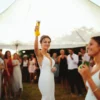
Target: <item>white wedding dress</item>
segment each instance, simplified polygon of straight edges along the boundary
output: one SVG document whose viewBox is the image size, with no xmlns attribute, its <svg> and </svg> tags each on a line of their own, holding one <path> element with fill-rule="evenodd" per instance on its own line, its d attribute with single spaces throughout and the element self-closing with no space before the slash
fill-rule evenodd
<svg viewBox="0 0 100 100">
<path fill-rule="evenodd" d="M 85 100 L 97 100 L 97 99 L 93 92 L 92 91 L 92 90 L 89 84 L 88 83 L 87 81 L 86 84 L 88 87 L 87 95 L 86 96 Z M 93 76 L 92 74 L 92 78 L 97 87 L 100 88 L 100 81 L 99 77 L 100 71 L 96 72 Z"/>
<path fill-rule="evenodd" d="M 22 92 L 23 91 L 22 78 L 21 70 L 20 65 L 20 64 L 19 60 L 14 60 L 12 61 L 13 65 L 19 64 L 17 66 L 13 67 L 13 83 L 12 81 L 13 90 L 14 92 L 18 92 L 20 88 Z"/>
<path fill-rule="evenodd" d="M 40 100 L 55 100 L 55 95 L 54 97 L 55 93 L 55 89 L 54 78 L 54 74 L 51 70 L 51 69 L 54 65 L 55 63 L 53 59 L 51 57 L 52 61 L 52 65 L 51 67 L 50 59 L 45 56 L 43 58 L 42 65 L 40 67 L 40 71 L 39 84 L 38 82 L 39 89 L 42 95 L 42 99 Z"/>
</svg>

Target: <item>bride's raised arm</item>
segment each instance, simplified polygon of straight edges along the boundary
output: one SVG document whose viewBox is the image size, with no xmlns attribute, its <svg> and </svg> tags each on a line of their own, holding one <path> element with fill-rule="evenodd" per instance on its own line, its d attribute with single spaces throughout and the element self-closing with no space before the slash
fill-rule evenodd
<svg viewBox="0 0 100 100">
<path fill-rule="evenodd" d="M 40 55 L 40 51 L 38 45 L 38 36 L 40 35 L 39 28 L 40 22 L 37 22 L 36 26 L 35 27 L 35 36 L 34 47 L 34 51 L 37 57 L 38 56 Z"/>
</svg>

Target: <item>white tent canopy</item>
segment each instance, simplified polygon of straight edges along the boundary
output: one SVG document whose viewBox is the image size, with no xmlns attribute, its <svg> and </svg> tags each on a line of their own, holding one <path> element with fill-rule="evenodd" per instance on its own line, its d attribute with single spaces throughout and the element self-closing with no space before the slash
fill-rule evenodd
<svg viewBox="0 0 100 100">
<path fill-rule="evenodd" d="M 25 49 L 33 49 L 34 35 L 34 27 L 36 23 L 37 19 L 41 21 L 41 28 L 40 26 L 41 35 L 46 34 L 48 34 L 52 39 L 51 48 L 62 48 L 77 47 L 85 45 L 89 40 L 91 35 L 87 35 L 87 39 L 86 37 L 86 33 L 88 33 L 84 31 L 82 35 L 81 32 L 83 31 L 78 31 L 84 39 L 86 38 L 86 42 L 84 42 L 80 37 L 79 39 L 80 36 L 74 32 L 70 32 L 76 28 L 80 29 L 79 28 L 84 26 L 89 29 L 93 28 L 94 29 L 99 32 L 100 28 L 100 8 L 88 0 L 6 0 L 10 2 L 8 5 L 4 5 L 7 3 L 5 2 L 3 2 L 3 7 L 5 6 L 5 9 L 4 9 L 0 8 L 1 9 L 2 9 L 2 13 L 0 15 L 0 32 L 1 36 L 0 43 L 0 48 L 10 48 L 15 49 L 15 45 L 17 44 L 20 46 L 18 47 L 20 50 Z M 1 0 L 0 0 L 0 5 L 2 2 Z"/>
</svg>

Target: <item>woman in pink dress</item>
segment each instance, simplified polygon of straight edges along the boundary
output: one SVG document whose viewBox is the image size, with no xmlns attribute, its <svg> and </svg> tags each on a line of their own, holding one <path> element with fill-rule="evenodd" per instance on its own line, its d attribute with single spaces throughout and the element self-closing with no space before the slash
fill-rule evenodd
<svg viewBox="0 0 100 100">
<path fill-rule="evenodd" d="M 36 74 L 37 64 L 36 59 L 32 53 L 30 60 L 29 58 L 29 68 L 30 78 L 30 82 L 33 83 L 35 74 Z"/>
</svg>

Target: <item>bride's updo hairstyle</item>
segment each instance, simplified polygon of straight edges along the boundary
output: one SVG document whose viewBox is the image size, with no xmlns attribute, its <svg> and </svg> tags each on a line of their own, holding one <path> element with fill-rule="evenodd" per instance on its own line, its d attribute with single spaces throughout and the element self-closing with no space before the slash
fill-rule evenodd
<svg viewBox="0 0 100 100">
<path fill-rule="evenodd" d="M 40 39 L 40 43 L 42 43 L 42 41 L 46 38 L 50 39 L 50 43 L 51 42 L 51 38 L 47 35 L 42 35 Z"/>
</svg>

